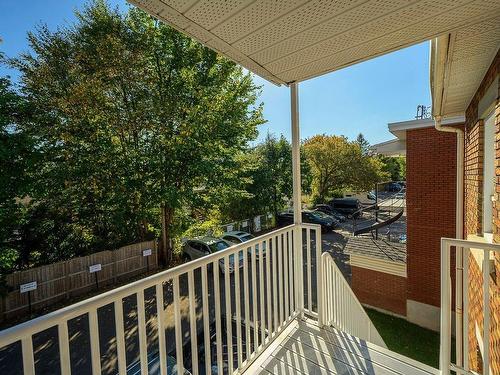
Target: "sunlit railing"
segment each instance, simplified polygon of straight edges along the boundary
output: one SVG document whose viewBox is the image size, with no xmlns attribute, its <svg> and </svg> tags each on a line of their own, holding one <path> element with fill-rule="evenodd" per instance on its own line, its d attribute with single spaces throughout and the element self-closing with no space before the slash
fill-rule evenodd
<svg viewBox="0 0 500 375">
<path fill-rule="evenodd" d="M 380 346 L 387 348 L 383 340 L 364 309 L 347 282 L 332 257 L 329 253 L 323 253 L 322 257 L 323 279 L 322 285 L 323 303 L 322 308 L 320 312 L 323 316 L 323 323 L 334 327 L 345 332 Z"/>
<path fill-rule="evenodd" d="M 175 367 L 180 375 L 185 369 L 193 374 L 225 374 L 241 373 L 295 317 L 302 314 L 316 315 L 322 294 L 317 292 L 321 273 L 316 263 L 321 253 L 321 232 L 319 226 L 303 224 L 285 227 L 254 239 L 110 291 L 0 332 L 0 350 L 10 346 L 14 352 L 18 347 L 24 374 L 35 374 L 48 359 L 43 356 L 42 344 L 38 336 L 50 329 L 55 336 L 47 340 L 57 344 L 49 363 L 59 366 L 62 374 L 80 373 L 75 362 L 89 361 L 90 373 L 99 375 L 104 367 L 120 374 L 147 374 L 154 365 L 161 375 L 171 374 Z M 77 334 L 85 337 L 86 349 L 79 347 L 69 329 L 75 319 L 88 321 Z M 111 344 L 103 346 L 103 332 L 112 331 Z M 104 362 L 110 351 L 114 359 L 112 364 Z M 89 352 L 89 358 L 77 354 Z M 264 256 L 259 256 L 259 249 L 264 249 Z M 293 246 L 300 241 L 303 247 Z M 136 345 L 130 344 L 134 336 Z M 109 315 L 102 316 L 105 309 Z M 233 260 L 242 259 L 241 263 Z"/>
<path fill-rule="evenodd" d="M 491 305 L 496 302 L 498 306 L 498 288 L 491 278 L 492 264 L 495 254 L 500 254 L 500 245 L 474 241 L 442 238 L 441 243 L 441 340 L 440 367 L 443 374 L 448 374 L 452 371 L 458 374 L 472 374 L 479 369 L 472 369 L 469 360 L 469 332 L 475 332 L 475 336 L 478 342 L 481 355 L 482 374 L 494 374 L 490 368 L 490 356 L 491 346 L 490 335 Z M 472 283 L 470 272 L 472 270 L 470 262 L 477 262 L 477 269 L 481 283 L 476 288 Z M 482 297 L 473 304 L 481 310 L 478 317 L 469 316 L 469 309 L 471 298 Z M 452 249 L 454 249 L 456 265 L 455 286 L 451 281 L 451 257 Z M 455 347 L 452 347 L 452 334 L 451 327 L 453 314 L 456 322 Z M 454 311 L 452 311 L 452 294 L 455 295 Z M 451 362 L 452 351 L 456 359 L 455 363 Z M 491 292 L 494 287 L 497 292 Z"/>
</svg>

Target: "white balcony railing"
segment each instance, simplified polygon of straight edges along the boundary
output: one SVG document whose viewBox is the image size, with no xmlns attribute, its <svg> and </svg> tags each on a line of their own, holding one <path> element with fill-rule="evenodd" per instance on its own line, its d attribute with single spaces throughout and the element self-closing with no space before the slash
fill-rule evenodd
<svg viewBox="0 0 500 375">
<path fill-rule="evenodd" d="M 322 284 L 323 299 L 322 310 L 324 324 L 332 326 L 340 330 L 385 348 L 388 348 L 354 293 L 335 263 L 334 259 L 327 253 L 323 253 L 322 258 L 324 280 Z"/>
<path fill-rule="evenodd" d="M 126 374 L 132 367 L 144 375 L 155 358 L 161 374 L 167 374 L 168 358 L 173 360 L 177 369 L 186 369 L 194 374 L 203 373 L 241 373 L 266 346 L 299 314 L 317 315 L 317 289 L 320 273 L 316 272 L 316 259 L 320 259 L 320 228 L 312 225 L 291 225 L 246 242 L 118 288 L 0 332 L 0 349 L 19 343 L 24 374 L 34 374 L 44 358 L 38 357 L 35 336 L 50 328 L 56 328 L 52 341 L 57 342 L 57 361 L 62 374 L 71 374 L 77 349 L 70 339 L 69 322 L 76 318 L 88 319 L 88 331 L 83 330 L 78 334 L 86 336 L 89 347 L 91 373 L 100 374 L 104 365 L 101 333 L 114 324 L 116 372 Z M 131 363 L 128 341 L 133 333 L 138 335 L 138 348 L 135 353 L 136 360 Z M 111 306 L 114 322 L 103 318 L 99 313 L 105 306 Z M 136 308 L 130 313 L 124 310 L 125 299 L 135 299 Z M 241 259 L 243 263 L 233 269 L 231 259 Z M 305 242 L 301 249 L 294 245 L 302 238 Z M 137 319 L 132 330 L 127 323 L 131 319 Z M 308 303 L 303 307 L 305 298 Z M 215 344 L 215 350 L 209 350 Z"/>
<path fill-rule="evenodd" d="M 319 325 L 327 324 L 385 347 L 382 340 L 329 254 L 321 255 L 321 228 L 315 225 L 303 224 L 285 227 L 254 239 L 110 291 L 0 332 L 0 352 L 18 352 L 17 357 L 22 359 L 22 373 L 34 374 L 48 366 L 59 366 L 61 374 L 82 373 L 100 374 L 103 369 L 106 373 L 133 374 L 159 373 L 163 375 L 188 371 L 193 374 L 241 374 L 295 318 L 305 314 L 318 320 Z M 72 327 L 74 320 L 88 321 L 88 325 L 80 322 L 78 333 Z M 42 354 L 46 348 L 52 348 L 51 359 L 47 360 Z M 78 366 L 87 361 L 87 370 L 83 371 Z M 235 259 L 243 259 L 236 267 Z M 52 332 L 52 337 L 47 337 L 46 332 Z"/>
<path fill-rule="evenodd" d="M 492 289 L 496 285 L 493 281 L 491 275 L 494 256 L 500 254 L 500 245 L 476 241 L 441 238 L 441 339 L 440 368 L 443 374 L 450 374 L 451 370 L 459 374 L 473 374 L 469 361 L 469 333 L 474 331 L 481 354 L 483 374 L 493 374 L 490 368 L 490 327 L 492 296 Z M 476 306 L 481 304 L 482 308 L 478 316 L 469 316 L 469 301 L 479 296 L 481 297 Z M 471 279 L 470 270 L 470 261 L 477 263 L 477 271 L 481 279 L 476 288 Z M 451 249 L 455 249 L 456 273 L 454 287 L 451 281 Z M 453 314 L 455 318 L 456 332 L 455 336 L 456 346 L 452 348 L 452 334 L 451 327 Z M 452 294 L 455 295 L 454 311 L 452 311 Z M 455 363 L 452 363 L 451 358 L 453 349 L 456 359 Z M 471 289 L 474 295 L 470 294 Z"/>
</svg>

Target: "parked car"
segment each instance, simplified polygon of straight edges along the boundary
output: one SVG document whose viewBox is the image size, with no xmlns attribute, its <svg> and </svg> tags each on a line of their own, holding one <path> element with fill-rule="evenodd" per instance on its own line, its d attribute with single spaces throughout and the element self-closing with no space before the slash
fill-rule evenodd
<svg viewBox="0 0 500 375">
<path fill-rule="evenodd" d="M 389 192 L 398 192 L 404 187 L 400 184 L 395 182 L 391 183 L 390 183 L 385 186 L 385 190 Z"/>
<path fill-rule="evenodd" d="M 208 236 L 204 236 L 186 240 L 182 248 L 184 258 L 188 260 L 194 260 L 226 249 L 232 246 L 233 244 L 223 239 Z M 233 273 L 235 266 L 234 255 L 230 255 L 229 260 L 229 271 Z M 243 267 L 243 256 L 241 253 L 238 262 L 238 267 Z M 222 273 L 225 270 L 223 258 L 219 262 Z"/>
<path fill-rule="evenodd" d="M 337 220 L 340 222 L 344 222 L 346 219 L 345 215 L 334 209 L 329 205 L 327 204 L 317 204 L 314 208 L 314 210 L 322 212 L 332 216 Z"/>
<path fill-rule="evenodd" d="M 319 211 L 302 211 L 302 221 L 305 223 L 317 224 L 321 225 L 322 231 L 328 231 L 334 229 L 339 223 L 335 218 L 324 213 Z M 277 222 L 278 226 L 283 226 L 293 224 L 294 220 L 293 217 L 293 213 L 289 212 L 284 212 L 277 215 Z"/>
<path fill-rule="evenodd" d="M 367 199 L 372 200 L 376 200 L 376 195 L 374 191 L 370 191 L 367 195 Z"/>
<path fill-rule="evenodd" d="M 229 231 L 231 232 L 227 232 L 222 235 L 222 239 L 223 239 L 233 244 L 237 244 L 245 242 L 254 238 L 256 237 L 251 234 L 246 232 L 240 231 Z M 260 243 L 255 245 L 256 252 L 257 258 L 260 254 L 259 247 Z M 263 248 L 263 253 L 265 256 L 266 244 L 264 241 Z"/>
<path fill-rule="evenodd" d="M 362 205 L 359 199 L 351 198 L 336 198 L 329 202 L 333 209 L 334 209 L 349 217 L 353 217 L 358 218 L 362 213 Z"/>
<path fill-rule="evenodd" d="M 243 231 L 230 231 L 224 233 L 221 238 L 234 244 L 237 244 L 248 241 L 254 238 L 255 237 L 251 234 Z"/>
</svg>

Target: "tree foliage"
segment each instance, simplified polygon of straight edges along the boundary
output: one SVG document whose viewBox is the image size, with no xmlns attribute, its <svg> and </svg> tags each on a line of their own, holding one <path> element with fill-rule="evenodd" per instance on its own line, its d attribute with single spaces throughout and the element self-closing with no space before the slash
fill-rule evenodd
<svg viewBox="0 0 500 375">
<path fill-rule="evenodd" d="M 33 104 L 35 120 L 25 126 L 24 132 L 35 140 L 42 159 L 33 174 L 34 188 L 30 197 L 38 204 L 33 214 L 45 226 L 28 236 L 34 238 L 32 250 L 47 254 L 58 250 L 61 258 L 109 248 L 159 232 L 162 222 L 165 244 L 170 237 L 176 212 L 186 205 L 205 204 L 204 194 L 236 185 L 234 169 L 239 165 L 238 159 L 249 141 L 256 137 L 258 125 L 262 123 L 261 106 L 257 102 L 259 91 L 248 74 L 235 64 L 137 9 L 132 7 L 126 15 L 112 9 L 102 1 L 95 1 L 77 13 L 78 23 L 52 32 L 45 26 L 28 35 L 32 54 L 24 54 L 11 63 L 20 70 L 22 93 Z M 57 232 L 56 238 L 48 244 L 39 241 L 47 232 Z M 63 246 L 80 242 L 80 247 Z"/>
<path fill-rule="evenodd" d="M 382 169 L 382 165 L 379 160 L 368 155 L 363 154 L 361 147 L 357 142 L 349 142 L 345 137 L 337 136 L 318 135 L 307 139 L 304 143 L 305 154 L 311 168 L 312 182 L 312 190 L 315 201 L 323 201 L 334 193 L 334 191 L 347 189 L 354 190 L 367 190 L 372 188 L 375 183 L 382 180 L 386 177 Z"/>
<path fill-rule="evenodd" d="M 366 139 L 362 133 L 359 133 L 355 141 L 359 146 L 363 155 L 369 155 L 371 150 L 370 149 L 370 143 Z"/>
<path fill-rule="evenodd" d="M 380 155 L 379 159 L 383 164 L 382 170 L 388 173 L 389 177 L 392 181 L 401 181 L 406 180 L 406 158 L 401 156 L 388 157 Z"/>
</svg>

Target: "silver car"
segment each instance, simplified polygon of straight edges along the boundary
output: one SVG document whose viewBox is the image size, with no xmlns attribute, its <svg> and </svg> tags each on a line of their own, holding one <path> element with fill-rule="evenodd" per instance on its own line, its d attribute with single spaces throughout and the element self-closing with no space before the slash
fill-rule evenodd
<svg viewBox="0 0 500 375">
<path fill-rule="evenodd" d="M 246 242 L 256 237 L 251 234 L 246 232 L 240 231 L 231 231 L 224 233 L 222 236 L 223 239 L 232 243 L 235 244 Z M 256 256 L 259 257 L 260 255 L 259 247 L 260 243 L 255 245 L 256 252 Z M 266 243 L 264 241 L 263 246 L 263 254 L 265 257 Z M 249 250 L 250 254 L 251 250 Z"/>
<path fill-rule="evenodd" d="M 223 239 L 206 236 L 186 240 L 183 246 L 184 259 L 193 260 L 227 249 L 233 245 L 232 243 Z M 235 255 L 229 255 L 229 271 L 232 273 L 235 267 Z M 238 261 L 238 267 L 243 267 L 243 256 L 241 252 Z M 224 264 L 224 259 L 220 259 L 219 263 L 222 273 L 225 269 Z"/>
</svg>

